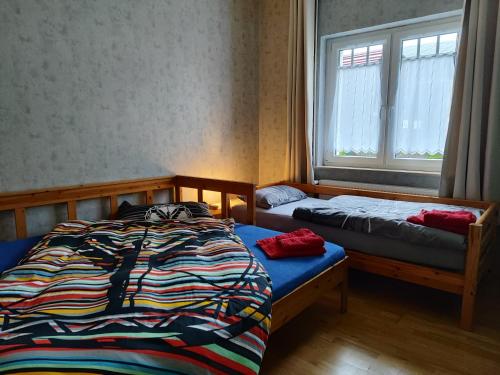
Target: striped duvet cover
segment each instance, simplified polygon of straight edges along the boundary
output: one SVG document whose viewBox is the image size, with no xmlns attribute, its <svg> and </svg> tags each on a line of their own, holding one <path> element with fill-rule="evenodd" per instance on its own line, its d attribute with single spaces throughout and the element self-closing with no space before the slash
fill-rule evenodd
<svg viewBox="0 0 500 375">
<path fill-rule="evenodd" d="M 0 279 L 0 373 L 34 373 L 53 372 L 91 374 L 97 373 L 142 374 L 258 373 L 270 328 L 271 296 L 270 280 L 262 266 L 233 232 L 233 222 L 206 218 L 198 218 L 185 221 L 169 221 L 162 223 L 123 221 L 74 221 L 58 225 L 33 248 L 18 266 L 4 272 Z"/>
</svg>

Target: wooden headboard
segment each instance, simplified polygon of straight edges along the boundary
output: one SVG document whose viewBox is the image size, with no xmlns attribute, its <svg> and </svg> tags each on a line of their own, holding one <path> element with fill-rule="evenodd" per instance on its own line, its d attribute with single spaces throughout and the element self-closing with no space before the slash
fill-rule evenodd
<svg viewBox="0 0 500 375">
<path fill-rule="evenodd" d="M 203 201 L 203 190 L 209 190 L 221 193 L 221 218 L 228 217 L 228 194 L 234 194 L 246 196 L 249 207 L 247 214 L 247 223 L 255 225 L 255 184 L 249 183 L 183 176 L 166 176 L 162 177 L 140 179 L 50 188 L 8 193 L 0 193 L 0 211 L 14 211 L 15 217 L 16 237 L 19 239 L 26 238 L 28 233 L 26 221 L 26 208 L 60 204 L 66 204 L 68 220 L 77 220 L 77 207 L 78 201 L 100 198 L 109 198 L 111 218 L 115 217 L 118 207 L 118 196 L 137 193 L 144 193 L 146 204 L 152 204 L 154 199 L 154 192 L 160 190 L 169 190 L 175 202 L 182 200 L 182 187 L 198 189 L 198 201 Z"/>
<path fill-rule="evenodd" d="M 173 178 L 173 182 L 175 187 L 175 201 L 177 202 L 182 200 L 182 187 L 197 189 L 198 195 L 197 201 L 199 202 L 203 201 L 203 190 L 212 191 L 221 193 L 221 217 L 224 218 L 229 217 L 229 195 L 232 194 L 246 197 L 247 206 L 246 223 L 249 224 L 255 225 L 256 220 L 255 213 L 255 195 L 256 185 L 251 183 L 195 177 L 183 176 L 178 175 Z"/>
</svg>

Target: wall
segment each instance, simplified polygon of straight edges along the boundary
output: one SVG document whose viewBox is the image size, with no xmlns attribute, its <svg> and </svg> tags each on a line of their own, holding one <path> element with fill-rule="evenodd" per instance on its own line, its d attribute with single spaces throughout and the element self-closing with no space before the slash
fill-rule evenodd
<svg viewBox="0 0 500 375">
<path fill-rule="evenodd" d="M 286 142 L 286 95 L 289 0 L 233 1 L 218 0 L 154 1 L 40 1 L 22 1 L 0 2 L 0 45 L 3 62 L 0 69 L 0 191 L 180 173 L 238 179 L 263 183 L 283 179 Z M 327 34 L 459 8 L 463 0 L 428 1 L 370 0 L 319 0 L 319 35 Z M 186 147 L 194 141 L 197 147 Z"/>
<path fill-rule="evenodd" d="M 96 1 L 82 0 L 12 1 L 2 0 L 0 6 L 0 192 L 165 175 L 183 174 L 257 182 L 258 172 L 258 92 L 258 2 L 243 0 L 116 0 Z M 64 207 L 30 210 L 27 217 L 31 235 L 49 230 L 52 224 L 47 222 L 47 210 L 51 210 L 55 221 L 65 220 Z M 100 202 L 80 202 L 79 209 L 83 218 L 93 218 L 107 212 Z M 13 238 L 12 213 L 0 213 L 0 239 Z"/>
<path fill-rule="evenodd" d="M 259 79 L 259 184 L 284 180 L 287 128 L 287 86 L 289 15 L 289 0 L 261 0 L 259 14 L 259 39 L 260 53 L 259 70 L 260 74 Z"/>
<path fill-rule="evenodd" d="M 108 0 L 104 1 L 70 0 L 33 1 L 0 1 L 0 49 L 2 55 L 0 67 L 0 192 L 62 185 L 176 174 L 186 174 L 254 181 L 258 173 L 258 2 L 244 0 L 176 1 L 150 0 Z"/>
</svg>

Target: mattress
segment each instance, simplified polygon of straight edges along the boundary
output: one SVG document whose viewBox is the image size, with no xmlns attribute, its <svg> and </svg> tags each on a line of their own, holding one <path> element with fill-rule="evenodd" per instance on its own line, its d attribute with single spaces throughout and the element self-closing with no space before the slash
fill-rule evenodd
<svg viewBox="0 0 500 375">
<path fill-rule="evenodd" d="M 355 232 L 296 219 L 292 217 L 295 207 L 317 207 L 325 204 L 326 200 L 314 198 L 307 198 L 300 201 L 294 202 L 269 209 L 256 208 L 256 225 L 278 231 L 288 232 L 303 227 L 309 228 L 329 241 L 348 249 L 354 249 L 372 255 L 380 256 L 402 261 L 454 271 L 464 271 L 466 245 L 454 248 L 446 248 L 427 246 L 423 246 L 408 242 L 371 234 Z M 243 201 L 232 205 L 231 214 L 237 222 L 245 222 L 246 205 Z"/>
<path fill-rule="evenodd" d="M 3 272 L 0 278 L 0 373 L 47 373 L 55 370 L 84 373 L 157 374 L 258 373 L 269 333 L 271 308 L 271 280 L 262 265 L 234 233 L 232 221 L 206 218 L 158 223 L 135 221 L 75 221 L 59 224 L 29 251 L 18 265 Z"/>
<path fill-rule="evenodd" d="M 9 268 L 16 266 L 21 259 L 26 255 L 26 253 L 42 239 L 42 236 L 36 236 L 14 241 L 0 242 L 0 273 Z"/>
<path fill-rule="evenodd" d="M 280 232 L 250 225 L 237 224 L 235 228 L 235 232 L 259 260 L 264 267 L 271 278 L 273 294 L 272 299 L 274 302 L 283 297 L 304 283 L 341 260 L 345 257 L 345 253 L 342 247 L 328 242 L 325 243 L 325 254 L 318 256 L 286 258 L 276 259 L 269 259 L 261 249 L 257 246 L 256 241 L 260 239 L 271 237 L 281 234 Z"/>
</svg>

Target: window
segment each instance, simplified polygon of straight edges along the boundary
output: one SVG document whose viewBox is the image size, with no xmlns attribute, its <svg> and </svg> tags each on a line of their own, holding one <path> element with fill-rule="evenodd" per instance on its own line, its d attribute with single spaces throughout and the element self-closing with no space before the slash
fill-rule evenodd
<svg viewBox="0 0 500 375">
<path fill-rule="evenodd" d="M 432 171 L 440 170 L 444 149 L 448 124 L 458 38 L 458 18 L 449 18 L 442 20 L 382 29 L 378 31 L 362 33 L 327 39 L 325 51 L 325 70 L 320 108 L 321 134 L 324 165 L 330 165 Z"/>
</svg>

